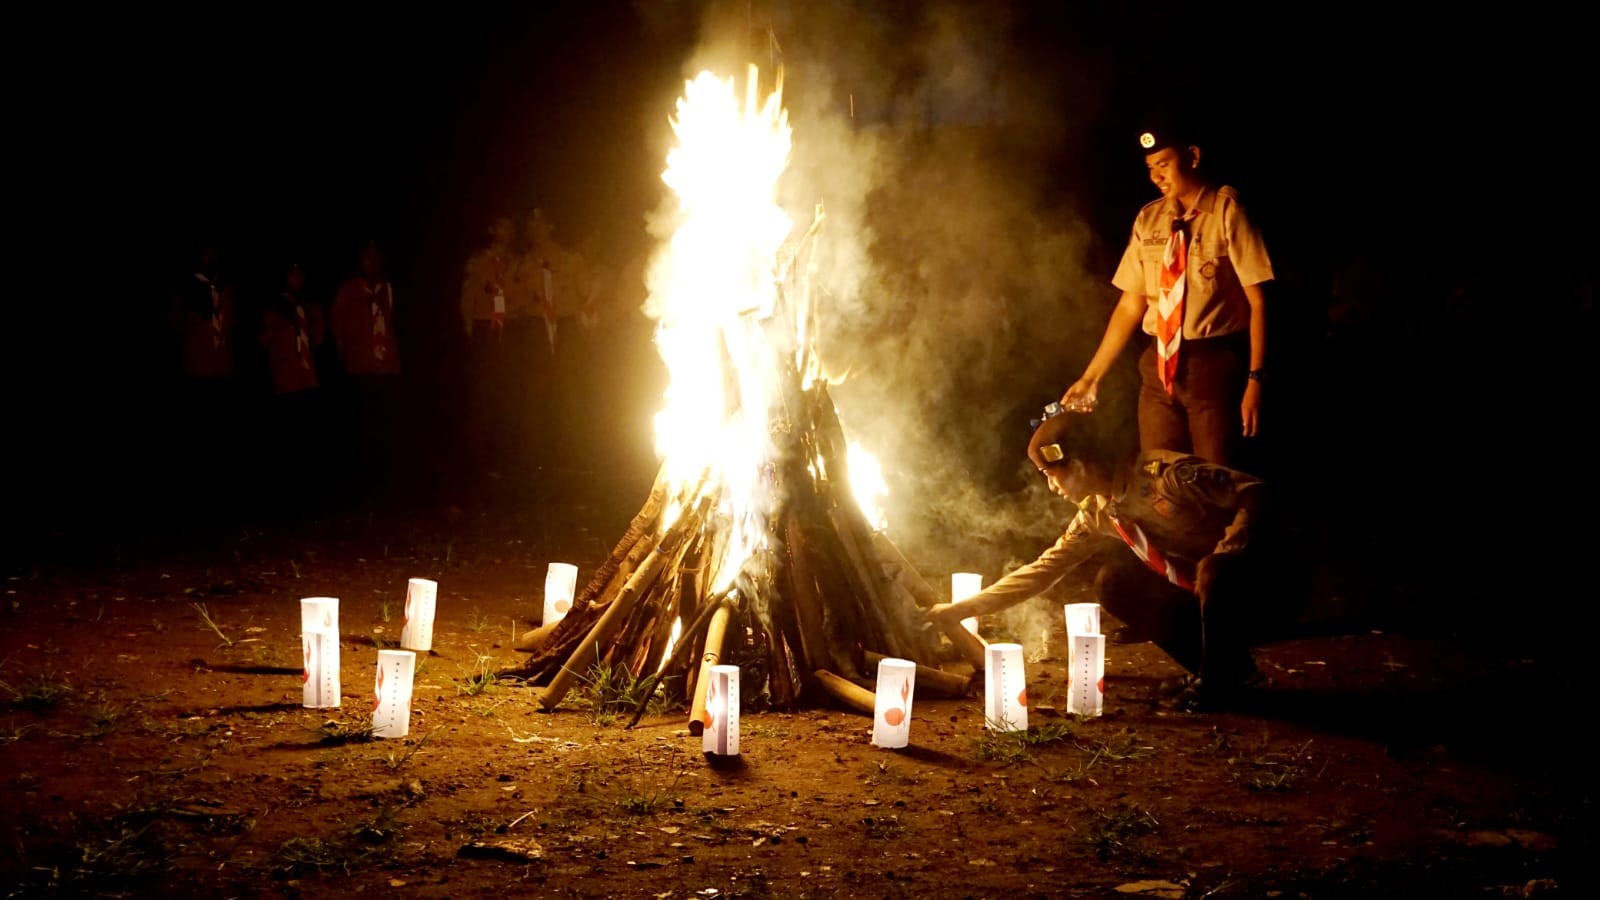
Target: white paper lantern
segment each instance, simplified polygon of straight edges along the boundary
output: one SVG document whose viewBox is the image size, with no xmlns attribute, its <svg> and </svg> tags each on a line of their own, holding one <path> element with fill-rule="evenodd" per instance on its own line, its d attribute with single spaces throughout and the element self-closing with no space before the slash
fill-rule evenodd
<svg viewBox="0 0 1600 900">
<path fill-rule="evenodd" d="M 952 574 L 952 602 L 958 602 L 981 592 L 983 576 L 979 573 L 958 572 Z M 962 620 L 962 624 L 971 634 L 978 635 L 979 619 L 975 617 L 969 617 Z"/>
<path fill-rule="evenodd" d="M 546 574 L 542 625 L 549 625 L 558 622 L 565 617 L 570 610 L 575 596 L 578 569 L 575 565 L 564 563 L 550 563 Z"/>
<path fill-rule="evenodd" d="M 986 645 L 985 683 L 986 689 L 985 715 L 987 728 L 997 731 L 1024 731 L 1028 728 L 1027 715 L 1026 675 L 1023 646 L 1016 643 L 994 643 Z"/>
<path fill-rule="evenodd" d="M 916 669 L 915 662 L 901 659 L 888 658 L 878 661 L 874 724 L 871 742 L 874 746 L 892 749 L 902 748 L 908 745 Z"/>
<path fill-rule="evenodd" d="M 1089 717 L 1102 715 L 1104 694 L 1105 648 L 1105 636 L 1098 634 L 1074 634 L 1069 636 L 1069 653 L 1067 713 Z"/>
<path fill-rule="evenodd" d="M 1101 634 L 1101 606 L 1097 603 L 1087 602 L 1065 604 L 1064 609 L 1066 632 L 1069 636 L 1077 634 Z"/>
<path fill-rule="evenodd" d="M 340 706 L 340 660 L 338 636 L 335 632 L 322 629 L 302 631 L 302 642 L 304 666 L 302 675 L 303 685 L 303 707 L 311 709 L 336 708 Z"/>
<path fill-rule="evenodd" d="M 411 578 L 408 582 L 405 610 L 405 620 L 400 642 L 402 648 L 420 652 L 430 652 L 436 608 L 437 582 L 421 578 Z"/>
<path fill-rule="evenodd" d="M 710 721 L 702 734 L 704 752 L 712 755 L 727 756 L 739 756 L 739 667 L 732 665 L 716 665 L 711 668 L 706 696 L 706 712 Z"/>
<path fill-rule="evenodd" d="M 373 707 L 373 736 L 383 738 L 398 738 L 408 735 L 416 653 L 406 650 L 379 650 L 376 670 Z"/>
<path fill-rule="evenodd" d="M 303 707 L 313 709 L 340 707 L 341 679 L 341 663 L 337 598 L 315 597 L 301 599 L 302 626 L 301 630 L 303 662 Z"/>
</svg>

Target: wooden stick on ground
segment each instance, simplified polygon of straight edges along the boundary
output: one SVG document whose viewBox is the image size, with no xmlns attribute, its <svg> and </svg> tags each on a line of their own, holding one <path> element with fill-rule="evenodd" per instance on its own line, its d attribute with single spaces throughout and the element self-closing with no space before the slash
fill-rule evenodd
<svg viewBox="0 0 1600 900">
<path fill-rule="evenodd" d="M 968 696 L 973 686 L 973 680 L 968 677 L 920 664 L 916 664 L 915 683 L 919 692 L 925 688 L 931 692 L 942 696 L 958 698 Z M 865 651 L 864 656 L 867 669 L 875 672 L 879 662 L 887 658 L 885 655 L 872 651 Z"/>
<path fill-rule="evenodd" d="M 872 718 L 875 714 L 875 697 L 873 693 L 849 680 L 827 670 L 819 669 L 813 673 L 818 683 L 824 690 L 851 710 Z"/>
</svg>

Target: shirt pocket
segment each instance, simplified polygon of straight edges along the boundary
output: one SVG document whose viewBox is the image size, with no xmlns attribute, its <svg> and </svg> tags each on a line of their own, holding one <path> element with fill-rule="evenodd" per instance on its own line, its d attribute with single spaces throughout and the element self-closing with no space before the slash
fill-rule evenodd
<svg viewBox="0 0 1600 900">
<path fill-rule="evenodd" d="M 1231 271 L 1231 265 L 1226 244 L 1220 241 L 1197 241 L 1191 248 L 1189 263 L 1189 271 L 1207 283 L 1213 283 L 1220 277 L 1226 277 Z"/>
</svg>

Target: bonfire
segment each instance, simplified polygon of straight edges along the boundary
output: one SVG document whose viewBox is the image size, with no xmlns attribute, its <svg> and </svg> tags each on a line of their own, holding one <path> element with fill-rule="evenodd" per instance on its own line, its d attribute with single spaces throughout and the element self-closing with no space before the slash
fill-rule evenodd
<svg viewBox="0 0 1600 900">
<path fill-rule="evenodd" d="M 791 153 L 791 129 L 781 101 L 781 80 L 762 98 L 758 70 L 751 66 L 741 100 L 734 81 L 703 72 L 688 84 L 671 122 L 677 139 L 662 176 L 676 201 L 672 234 L 650 267 L 648 312 L 657 320 L 656 344 L 671 377 L 655 427 L 660 468 L 644 503 L 604 563 L 596 569 L 564 618 L 528 633 L 517 644 L 532 657 L 514 672 L 541 688 L 540 703 L 550 710 L 597 664 L 649 683 L 649 691 L 681 689 L 692 734 L 704 728 L 706 675 L 714 664 L 739 664 L 746 705 L 779 709 L 835 703 L 872 715 L 870 679 L 878 659 L 895 658 L 916 662 L 918 690 L 962 696 L 983 663 L 983 642 L 960 626 L 936 631 L 923 611 L 941 600 L 888 537 L 876 503 L 886 492 L 874 458 L 845 434 L 814 344 L 821 310 L 811 271 L 825 217 L 819 205 L 803 229 L 777 204 L 778 187 Z"/>
</svg>

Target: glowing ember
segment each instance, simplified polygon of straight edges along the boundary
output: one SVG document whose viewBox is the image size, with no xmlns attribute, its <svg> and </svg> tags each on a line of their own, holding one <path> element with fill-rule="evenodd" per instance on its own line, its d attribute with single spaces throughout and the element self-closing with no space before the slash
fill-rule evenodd
<svg viewBox="0 0 1600 900">
<path fill-rule="evenodd" d="M 677 617 L 674 621 L 667 641 L 662 652 L 661 661 L 657 668 L 658 673 L 663 670 L 681 636 L 682 628 L 682 619 Z"/>
</svg>

